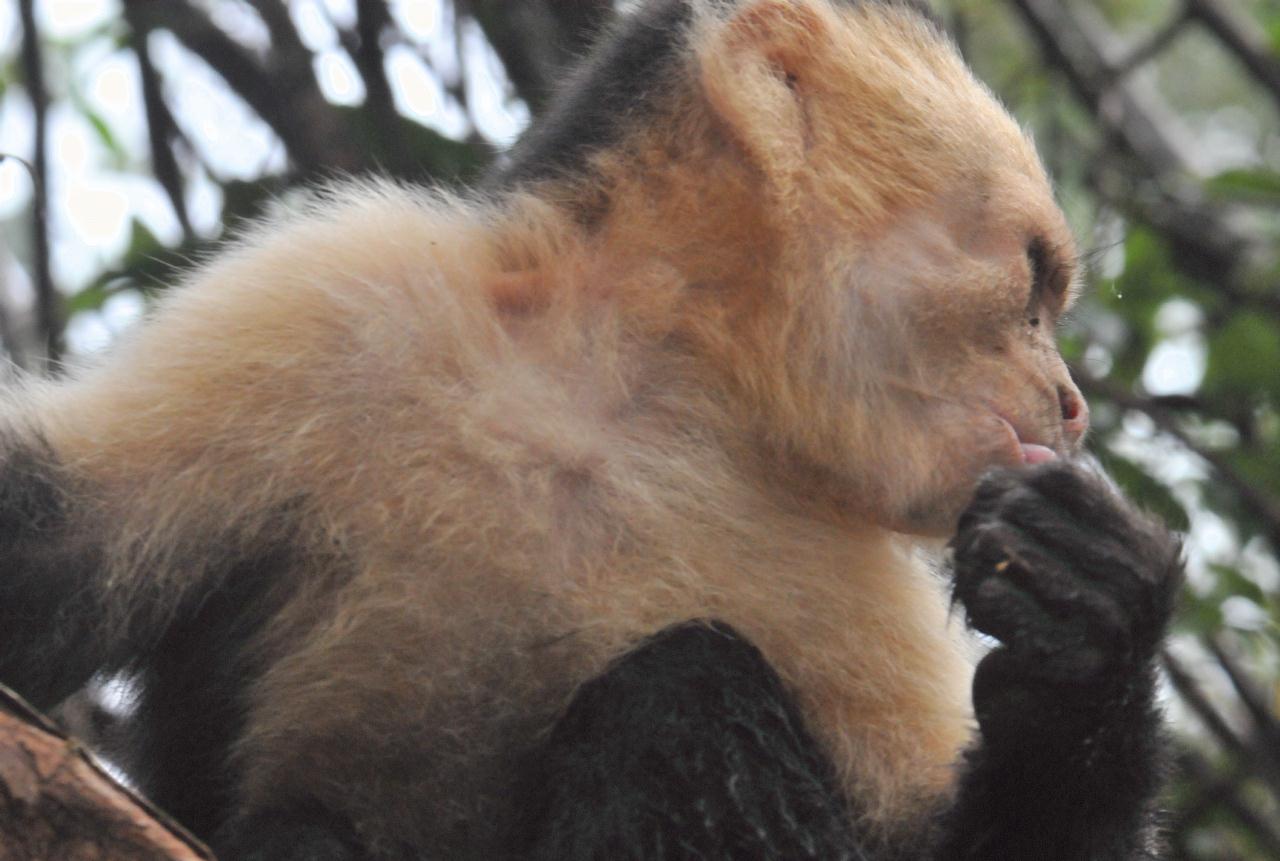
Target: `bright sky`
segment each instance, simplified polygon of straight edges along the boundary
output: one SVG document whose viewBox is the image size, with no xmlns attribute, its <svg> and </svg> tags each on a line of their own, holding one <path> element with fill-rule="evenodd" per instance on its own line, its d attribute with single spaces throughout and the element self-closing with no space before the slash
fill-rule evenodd
<svg viewBox="0 0 1280 861">
<path fill-rule="evenodd" d="M 46 50 L 53 92 L 87 104 L 109 127 L 120 149 L 112 153 L 82 114 L 60 99 L 50 109 L 48 130 L 51 168 L 50 223 L 55 281 L 66 291 L 82 287 L 124 253 L 135 218 L 164 242 L 177 242 L 181 230 L 159 185 L 131 167 L 147 157 L 146 129 L 137 68 L 130 52 L 116 48 L 106 27 L 120 18 L 119 0 L 43 0 L 36 4 L 39 26 L 50 41 L 75 40 L 99 31 L 64 64 L 55 48 Z M 402 0 L 390 4 L 392 16 L 415 45 L 398 45 L 387 51 L 386 68 L 397 107 L 406 115 L 451 137 L 467 133 L 473 120 L 483 136 L 501 146 L 510 143 L 528 122 L 527 110 L 511 109 L 500 64 L 476 29 L 463 29 L 471 119 L 446 93 L 437 74 L 452 78 L 459 71 L 450 28 L 439 0 Z M 166 78 L 166 97 L 178 123 L 203 160 L 219 177 L 251 179 L 284 166 L 284 150 L 271 130 L 222 84 L 221 78 L 166 34 L 158 33 L 152 42 L 153 58 Z M 362 82 L 347 54 L 339 48 L 335 24 L 345 26 L 355 18 L 353 0 L 294 0 L 289 7 L 304 43 L 316 53 L 316 78 L 326 97 L 337 104 L 358 104 L 364 97 Z M 100 348 L 143 311 L 140 298 L 127 294 L 112 298 L 99 314 L 77 314 L 66 332 L 70 349 L 79 354 Z M 9 88 L 0 99 L 0 151 L 30 157 L 33 128 L 31 108 L 21 88 Z M 28 213 L 32 183 L 19 162 L 0 161 L 0 229 L 9 230 Z M 195 229 L 208 236 L 217 233 L 221 203 L 219 187 L 198 167 L 188 181 L 187 204 Z M 241 2 L 203 2 L 217 23 L 245 44 L 267 44 L 267 34 L 258 17 Z M 21 38 L 16 3 L 0 4 L 0 55 L 14 56 Z M 21 271 L 11 265 L 5 270 L 14 308 L 31 304 L 31 290 Z"/>
</svg>

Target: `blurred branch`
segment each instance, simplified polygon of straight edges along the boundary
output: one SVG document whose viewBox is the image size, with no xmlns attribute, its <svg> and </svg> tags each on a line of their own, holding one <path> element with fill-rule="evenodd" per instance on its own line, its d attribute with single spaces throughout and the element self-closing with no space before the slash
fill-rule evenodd
<svg viewBox="0 0 1280 861">
<path fill-rule="evenodd" d="M 366 89 L 366 108 L 388 118 L 394 116 L 394 103 L 392 93 L 386 76 L 382 43 L 383 32 L 390 26 L 390 18 L 385 4 L 379 0 L 357 0 L 357 32 L 358 40 L 352 57 L 364 80 Z"/>
<path fill-rule="evenodd" d="M 401 163 L 407 160 L 406 155 L 398 144 L 396 132 L 398 120 L 391 89 L 385 71 L 382 38 L 391 21 L 384 0 L 357 0 L 356 40 L 351 52 L 354 62 L 364 81 L 366 93 L 363 111 L 377 144 L 376 150 L 392 157 L 397 164 L 392 168 L 405 169 Z"/>
<path fill-rule="evenodd" d="M 1219 637 L 1208 637 L 1205 645 L 1228 677 L 1237 695 L 1248 711 L 1258 731 L 1260 738 L 1257 747 L 1271 760 L 1273 768 L 1280 774 L 1280 724 L 1265 698 L 1239 665 L 1238 659 L 1226 649 Z"/>
<path fill-rule="evenodd" d="M 1249 752 L 1244 742 L 1236 733 L 1200 689 L 1188 671 L 1166 650 L 1161 656 L 1165 668 L 1172 685 L 1182 699 L 1210 733 L 1224 748 L 1240 757 L 1242 762 L 1247 762 Z"/>
<path fill-rule="evenodd" d="M 1181 14 L 1177 15 L 1153 36 L 1130 53 L 1112 70 L 1115 78 L 1123 77 L 1155 57 L 1164 50 L 1185 30 L 1191 19 L 1189 11 L 1184 8 Z"/>
<path fill-rule="evenodd" d="M 535 115 L 544 106 L 560 76 L 570 64 L 584 53 L 591 40 L 612 12 L 612 3 L 607 0 L 529 0 L 516 4 L 503 0 L 457 0 L 458 11 L 475 19 L 502 61 L 518 96 L 527 103 Z"/>
<path fill-rule="evenodd" d="M 1167 132 L 1162 128 L 1148 97 L 1126 82 L 1117 79 L 1117 63 L 1112 62 L 1098 34 L 1092 32 L 1074 12 L 1056 0 L 1013 0 L 1013 4 L 1026 22 L 1052 66 L 1062 72 L 1075 92 L 1119 139 L 1129 151 L 1156 173 L 1185 172 L 1189 167 L 1176 135 Z"/>
<path fill-rule="evenodd" d="M 1238 820 L 1271 858 L 1280 858 L 1280 835 L 1273 824 L 1249 806 L 1241 797 L 1239 784 L 1230 782 L 1215 782 L 1214 769 L 1201 753 L 1185 748 L 1178 758 L 1179 769 L 1193 778 L 1195 784 L 1199 786 L 1215 786 L 1219 793 L 1211 800 Z M 1183 829 L 1189 818 L 1185 814 L 1179 830 Z M 1203 809 L 1210 809 L 1207 804 Z"/>
<path fill-rule="evenodd" d="M 301 63 L 288 55 L 288 45 L 277 45 L 265 64 L 212 23 L 204 13 L 182 0 L 125 0 L 132 20 L 146 29 L 165 29 L 218 73 L 232 90 L 245 101 L 282 141 L 290 157 L 301 172 L 308 175 L 324 168 L 353 169 L 359 166 L 359 154 L 353 151 L 311 74 L 309 56 Z"/>
<path fill-rule="evenodd" d="M 3 265 L 9 256 L 9 249 L 0 246 L 0 346 L 11 363 L 21 369 L 27 369 L 27 358 L 14 323 L 10 309 L 5 300 L 9 294 L 7 276 Z M 0 153 L 0 162 L 10 157 Z M 0 370 L 0 380 L 5 374 Z"/>
<path fill-rule="evenodd" d="M 1262 522 L 1265 533 L 1273 547 L 1280 548 L 1280 501 L 1241 474 L 1220 454 L 1197 444 L 1181 426 L 1177 416 L 1158 400 L 1133 394 L 1123 387 L 1107 380 L 1096 379 L 1078 368 L 1072 368 L 1073 376 L 1089 394 L 1095 393 L 1125 409 L 1137 410 L 1147 415 L 1160 429 L 1176 439 L 1189 450 L 1210 465 L 1218 477 L 1231 488 L 1249 511 Z"/>
<path fill-rule="evenodd" d="M 34 18 L 33 0 L 19 0 L 19 10 L 22 27 L 21 59 L 26 89 L 33 110 L 34 136 L 32 160 L 33 198 L 33 226 L 32 275 L 36 296 L 37 325 L 44 345 L 46 367 L 51 367 L 58 359 L 62 320 L 58 304 L 59 298 L 53 284 L 50 266 L 50 249 L 48 221 L 48 188 L 49 174 L 47 146 L 47 119 L 48 97 L 44 79 L 43 61 L 39 37 Z"/>
<path fill-rule="evenodd" d="M 1275 102 L 1280 106 L 1280 62 L 1270 48 L 1266 33 L 1251 20 L 1241 14 L 1225 0 L 1184 0 L 1187 12 L 1211 30 L 1242 63 L 1254 78 L 1268 91 Z"/>
<path fill-rule="evenodd" d="M 1169 181 L 1191 174 L 1189 161 L 1173 121 L 1150 93 L 1142 92 L 1122 75 L 1123 67 L 1109 58 L 1103 34 L 1088 25 L 1069 7 L 1056 0 L 1011 0 L 1052 65 L 1063 73 L 1070 85 L 1141 171 L 1154 180 L 1155 194 L 1119 196 L 1101 188 L 1103 196 L 1114 199 L 1165 234 L 1175 247 L 1179 263 L 1195 274 L 1206 278 L 1234 300 L 1248 295 L 1242 285 L 1250 279 L 1241 273 L 1260 242 L 1236 228 L 1220 208 L 1209 206 L 1189 193 L 1175 194 L 1168 189 Z"/>
<path fill-rule="evenodd" d="M 303 44 L 292 22 L 287 4 L 276 0 L 252 0 L 252 5 L 267 27 L 273 51 L 293 62 L 309 63 L 310 53 Z"/>
<path fill-rule="evenodd" d="M 1226 720 L 1200 688 L 1190 673 L 1166 650 L 1161 656 L 1170 683 L 1183 701 L 1220 745 L 1228 751 L 1241 766 L 1264 781 L 1275 792 L 1280 793 L 1280 775 L 1275 756 L 1258 744 L 1251 744 L 1230 726 Z"/>
<path fill-rule="evenodd" d="M 191 236 L 192 230 L 185 202 L 182 176 L 172 148 L 176 132 L 176 125 L 161 92 L 160 80 L 149 53 L 149 31 L 132 20 L 137 16 L 130 10 L 137 7 L 126 7 L 125 15 L 131 26 L 130 42 L 138 61 L 142 96 L 147 125 L 152 171 L 167 197 L 185 236 Z"/>
</svg>

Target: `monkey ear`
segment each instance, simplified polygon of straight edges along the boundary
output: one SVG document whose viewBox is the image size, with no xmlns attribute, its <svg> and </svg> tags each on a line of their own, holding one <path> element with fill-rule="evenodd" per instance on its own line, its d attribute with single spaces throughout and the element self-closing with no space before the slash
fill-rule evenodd
<svg viewBox="0 0 1280 861">
<path fill-rule="evenodd" d="M 710 105 L 769 179 L 785 187 L 803 163 L 807 135 L 804 96 L 806 73 L 814 69 L 821 51 L 829 44 L 831 23 L 822 9 L 807 0 L 747 0 L 726 21 L 717 22 L 703 38 L 697 52 L 701 85 Z"/>
</svg>

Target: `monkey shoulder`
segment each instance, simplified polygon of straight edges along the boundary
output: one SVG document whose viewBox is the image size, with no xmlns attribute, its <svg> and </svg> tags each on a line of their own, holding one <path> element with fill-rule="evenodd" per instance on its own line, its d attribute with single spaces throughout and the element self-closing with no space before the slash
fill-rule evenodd
<svg viewBox="0 0 1280 861">
<path fill-rule="evenodd" d="M 698 621 L 672 626 L 638 645 L 598 677 L 582 686 L 544 745 L 533 752 L 521 791 L 521 818 L 512 842 L 520 857 L 566 859 L 596 857 L 581 847 L 611 846 L 617 858 L 855 858 L 851 814 L 828 757 L 808 731 L 794 701 L 762 654 L 736 631 L 723 623 Z"/>
</svg>

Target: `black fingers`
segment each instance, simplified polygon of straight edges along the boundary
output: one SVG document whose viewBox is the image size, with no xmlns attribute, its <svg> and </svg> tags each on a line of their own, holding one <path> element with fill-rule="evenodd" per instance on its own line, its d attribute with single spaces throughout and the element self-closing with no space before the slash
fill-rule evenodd
<svg viewBox="0 0 1280 861">
<path fill-rule="evenodd" d="M 727 627 L 694 623 L 669 629 L 646 643 L 581 689 L 542 750 L 536 752 L 516 806 L 525 814 L 512 841 L 512 857 L 569 861 L 592 859 L 862 859 L 850 829 L 850 811 L 836 785 L 833 771 L 781 684 L 758 651 Z"/>
<path fill-rule="evenodd" d="M 953 538 L 956 599 L 962 603 L 973 626 L 1002 642 L 977 667 L 972 698 L 981 733 L 979 743 L 967 752 L 955 804 L 946 819 L 940 859 L 1036 858 L 1045 861 L 1133 861 L 1151 844 L 1153 802 L 1162 781 L 1164 754 L 1160 713 L 1155 703 L 1153 658 L 1168 621 L 1181 573 L 1179 543 L 1158 523 L 1136 511 L 1091 467 L 1061 460 L 1026 469 L 997 471 L 983 479 Z"/>
<path fill-rule="evenodd" d="M 961 520 L 952 544 L 955 562 L 955 596 L 964 606 L 973 626 L 1003 642 L 1011 654 L 1026 661 L 1028 670 L 1050 680 L 1087 684 L 1109 673 L 1128 672 L 1148 662 L 1165 631 L 1181 576 L 1178 541 L 1161 525 L 1132 508 L 1097 471 L 1076 463 L 1059 461 L 1027 469 L 997 471 L 985 477 Z"/>
</svg>

